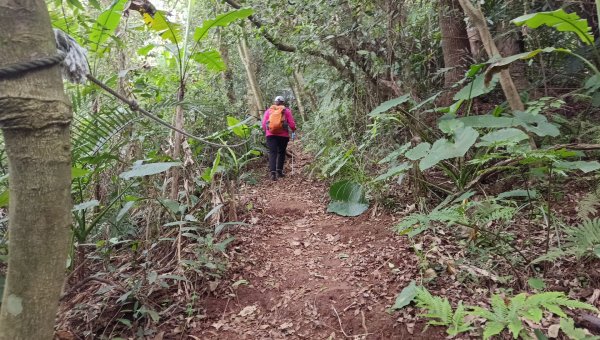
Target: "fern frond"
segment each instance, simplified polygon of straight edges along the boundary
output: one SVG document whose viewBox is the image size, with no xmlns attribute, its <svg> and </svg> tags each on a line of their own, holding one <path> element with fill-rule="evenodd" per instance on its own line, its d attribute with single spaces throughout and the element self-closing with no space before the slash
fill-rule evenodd
<svg viewBox="0 0 600 340">
<path fill-rule="evenodd" d="M 591 216 L 597 214 L 600 206 L 600 195 L 594 192 L 585 195 L 579 202 L 577 209 L 577 215 L 581 220 L 587 219 Z"/>
</svg>

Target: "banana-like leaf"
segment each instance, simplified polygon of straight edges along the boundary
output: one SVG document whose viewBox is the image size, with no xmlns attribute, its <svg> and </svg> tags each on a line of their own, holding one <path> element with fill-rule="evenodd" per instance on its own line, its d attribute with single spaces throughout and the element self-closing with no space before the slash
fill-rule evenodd
<svg viewBox="0 0 600 340">
<path fill-rule="evenodd" d="M 594 38 L 591 27 L 588 24 L 586 19 L 582 19 L 575 13 L 567 13 L 562 9 L 557 9 L 559 10 L 544 12 L 540 12 L 524 15 L 512 20 L 512 22 L 518 26 L 526 25 L 527 26 L 534 29 L 544 25 L 554 28 L 559 31 L 576 33 L 581 40 L 586 44 L 590 45 L 594 43 Z"/>
<path fill-rule="evenodd" d="M 248 17 L 254 13 L 253 9 L 247 8 L 242 8 L 244 9 L 235 10 L 225 13 L 219 15 L 213 19 L 205 20 L 202 25 L 195 30 L 193 38 L 195 42 L 200 42 L 206 37 L 209 30 L 217 26 L 224 27 L 239 19 L 243 19 Z"/>
<path fill-rule="evenodd" d="M 172 167 L 181 165 L 181 162 L 164 162 L 162 163 L 152 163 L 133 166 L 131 170 L 121 173 L 119 177 L 126 180 L 133 178 L 147 176 L 156 174 L 164 172 L 168 170 Z"/>
<path fill-rule="evenodd" d="M 167 20 L 164 13 L 160 11 L 158 11 L 152 16 L 145 12 L 143 16 L 145 24 L 153 31 L 158 32 L 161 37 L 165 40 L 171 41 L 172 43 L 177 44 L 182 40 L 181 25 L 171 22 Z"/>
<path fill-rule="evenodd" d="M 342 216 L 358 216 L 367 210 L 369 206 L 368 202 L 365 197 L 363 186 L 358 183 L 350 181 L 342 181 L 333 184 L 331 187 L 329 192 L 331 200 L 327 211 L 335 213 Z"/>
<path fill-rule="evenodd" d="M 103 45 L 106 41 L 115 31 L 118 26 L 121 19 L 125 4 L 127 3 L 127 0 L 115 0 L 107 10 L 101 13 L 91 30 L 89 37 L 90 45 L 91 50 L 102 55 L 106 49 Z"/>
<path fill-rule="evenodd" d="M 488 84 L 492 79 L 495 74 L 509 67 L 510 64 L 518 60 L 527 60 L 532 58 L 536 56 L 540 53 L 549 53 L 554 52 L 571 53 L 571 51 L 567 49 L 561 48 L 548 47 L 543 49 L 538 49 L 531 51 L 518 54 L 502 58 L 492 63 L 486 71 L 485 74 L 485 84 Z"/>
<path fill-rule="evenodd" d="M 224 62 L 221 57 L 220 53 L 216 50 L 212 49 L 213 50 L 209 50 L 195 53 L 190 56 L 192 59 L 206 66 L 210 70 L 216 71 L 218 72 L 226 70 L 226 66 Z"/>
</svg>

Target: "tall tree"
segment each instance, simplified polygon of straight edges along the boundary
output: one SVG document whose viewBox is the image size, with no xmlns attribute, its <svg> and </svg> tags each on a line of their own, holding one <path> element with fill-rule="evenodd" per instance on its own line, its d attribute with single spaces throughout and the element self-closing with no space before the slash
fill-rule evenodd
<svg viewBox="0 0 600 340">
<path fill-rule="evenodd" d="M 444 67 L 448 69 L 445 75 L 444 86 L 447 90 L 454 84 L 463 78 L 468 66 L 468 59 L 470 55 L 470 45 L 464 20 L 464 16 L 458 0 L 441 0 L 438 8 L 444 63 Z M 451 90 L 442 99 L 443 105 L 449 105 L 453 94 Z"/>
<path fill-rule="evenodd" d="M 6 79 L 0 79 L 0 122 L 9 159 L 10 183 L 9 234 L 10 239 L 7 278 L 0 315 L 0 339 L 52 339 L 58 301 L 62 286 L 67 254 L 71 204 L 70 190 L 71 172 L 71 160 L 69 127 L 71 120 L 70 106 L 64 93 L 59 67 L 55 66 L 25 73 Z M 57 51 L 46 5 L 43 0 L 0 0 L 0 46 L 0 66 L 56 55 Z"/>
</svg>

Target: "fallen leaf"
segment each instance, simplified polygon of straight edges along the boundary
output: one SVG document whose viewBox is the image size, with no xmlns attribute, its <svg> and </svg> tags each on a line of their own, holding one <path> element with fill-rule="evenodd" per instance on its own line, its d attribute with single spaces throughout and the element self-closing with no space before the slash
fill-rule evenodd
<svg viewBox="0 0 600 340">
<path fill-rule="evenodd" d="M 293 327 L 293 323 L 289 322 L 285 322 L 287 323 L 284 323 L 279 326 L 279 330 L 285 330 L 290 328 Z"/>
<path fill-rule="evenodd" d="M 240 316 L 244 317 L 252 314 L 256 311 L 257 307 L 258 306 L 253 305 L 251 306 L 247 306 L 242 309 L 239 313 Z"/>
<path fill-rule="evenodd" d="M 551 325 L 548 329 L 548 337 L 553 338 L 557 338 L 559 334 L 560 326 L 559 324 L 553 324 L 555 325 Z"/>
</svg>

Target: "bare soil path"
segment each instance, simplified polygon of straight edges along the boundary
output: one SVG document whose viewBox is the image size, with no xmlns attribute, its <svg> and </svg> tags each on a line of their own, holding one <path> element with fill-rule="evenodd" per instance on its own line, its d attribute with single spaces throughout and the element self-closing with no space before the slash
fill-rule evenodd
<svg viewBox="0 0 600 340">
<path fill-rule="evenodd" d="M 276 182 L 261 179 L 261 183 L 243 188 L 240 200 L 248 209 L 246 220 L 252 225 L 233 232 L 238 240 L 230 254 L 232 267 L 228 276 L 211 297 L 203 299 L 207 318 L 190 332 L 193 338 L 204 339 L 425 339 L 444 337 L 436 329 L 421 333 L 422 326 L 400 316 L 386 311 L 394 302 L 397 293 L 418 275 L 417 260 L 406 240 L 391 232 L 392 218 L 369 211 L 358 218 L 344 218 L 326 212 L 328 200 L 327 184 L 307 178 L 305 166 L 312 160 L 294 149 L 296 156 L 294 174 L 289 168 L 287 177 Z"/>
</svg>

